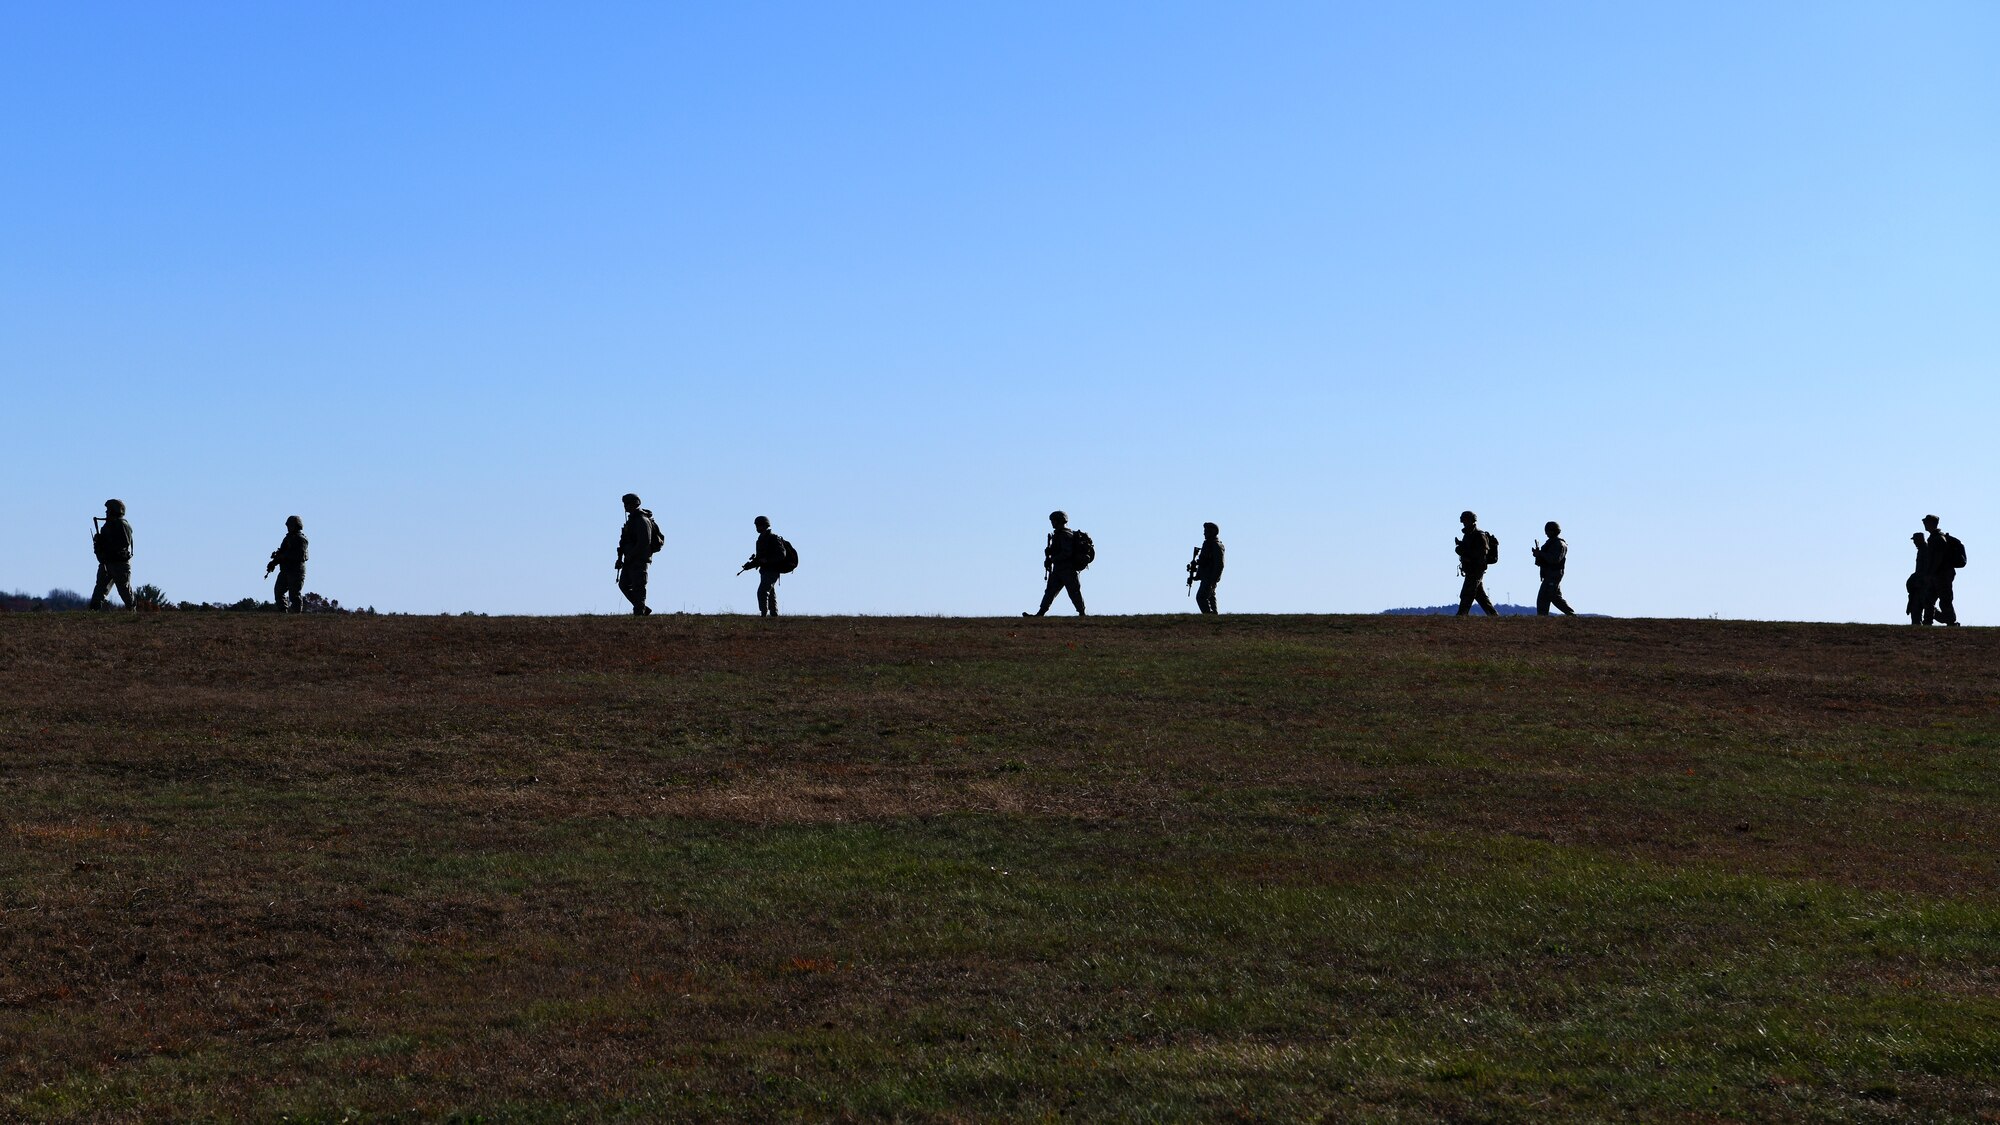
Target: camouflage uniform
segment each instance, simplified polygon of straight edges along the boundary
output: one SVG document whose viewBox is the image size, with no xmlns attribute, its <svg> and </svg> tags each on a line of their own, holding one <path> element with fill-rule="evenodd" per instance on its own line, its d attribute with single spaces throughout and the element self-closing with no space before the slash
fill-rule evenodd
<svg viewBox="0 0 2000 1125">
<path fill-rule="evenodd" d="M 1926 625 L 1935 621 L 1955 626 L 1958 621 L 1953 600 L 1956 569 L 1953 565 L 1946 534 L 1934 527 L 1929 532 L 1926 545 L 1930 554 L 1930 569 L 1924 617 Z"/>
<path fill-rule="evenodd" d="M 753 556 L 760 579 L 757 589 L 757 600 L 761 616 L 778 616 L 778 609 L 775 588 L 782 574 L 782 565 L 784 561 L 784 546 L 779 536 L 768 529 L 760 532 L 757 538 Z"/>
<path fill-rule="evenodd" d="M 1462 584 L 1457 615 L 1462 616 L 1469 615 L 1471 605 L 1476 601 L 1487 615 L 1494 615 L 1496 611 L 1483 586 L 1483 576 L 1488 566 L 1488 538 L 1474 525 L 1466 526 L 1464 536 L 1456 542 L 1455 547 L 1464 579 Z"/>
<path fill-rule="evenodd" d="M 134 545 L 132 528 L 122 515 L 108 517 L 93 538 L 93 551 L 99 565 L 89 605 L 92 610 L 105 608 L 110 588 L 115 585 L 126 609 L 134 608 L 135 600 L 131 585 L 131 563 Z"/>
<path fill-rule="evenodd" d="M 289 529 L 278 548 L 270 557 L 278 565 L 277 578 L 274 588 L 274 601 L 280 611 L 302 613 L 304 609 L 303 588 L 308 551 L 308 540 L 299 529 Z"/>
<path fill-rule="evenodd" d="M 1076 533 L 1065 526 L 1051 531 L 1045 547 L 1045 565 L 1048 575 L 1045 592 L 1036 616 L 1046 615 L 1059 591 L 1066 591 L 1079 616 L 1086 614 L 1078 573 L 1074 563 Z"/>
<path fill-rule="evenodd" d="M 1565 572 L 1567 551 L 1566 542 L 1558 536 L 1553 536 L 1538 548 L 1533 549 L 1541 580 L 1536 606 L 1538 615 L 1549 615 L 1551 605 L 1567 616 L 1575 612 L 1564 599 L 1560 588 Z"/>
<path fill-rule="evenodd" d="M 1916 554 L 1912 573 L 1906 581 L 1907 600 L 1906 609 L 1912 625 L 1925 625 L 1930 623 L 1928 612 L 1935 598 L 1932 581 L 1933 551 L 1921 534 L 1912 536 Z"/>
<path fill-rule="evenodd" d="M 634 615 L 645 615 L 651 612 L 646 603 L 648 569 L 652 552 L 653 515 L 644 507 L 630 510 L 621 531 L 618 550 L 622 563 L 619 573 L 618 587 L 631 603 Z"/>
<path fill-rule="evenodd" d="M 1195 563 L 1195 574 L 1198 584 L 1195 597 L 1198 607 L 1203 614 L 1218 614 L 1216 588 L 1224 569 L 1225 555 L 1224 545 L 1214 536 L 1205 536 Z"/>
</svg>

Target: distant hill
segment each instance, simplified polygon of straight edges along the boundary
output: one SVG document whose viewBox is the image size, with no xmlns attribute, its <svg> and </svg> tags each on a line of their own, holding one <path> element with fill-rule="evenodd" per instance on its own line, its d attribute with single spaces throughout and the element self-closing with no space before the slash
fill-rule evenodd
<svg viewBox="0 0 2000 1125">
<path fill-rule="evenodd" d="M 1394 608 L 1381 611 L 1381 615 L 1402 615 L 1411 616 L 1434 615 L 1454 615 L 1457 611 L 1456 603 L 1435 606 Z M 1536 612 L 1534 607 L 1508 603 L 1497 603 L 1495 607 L 1502 616 L 1533 616 Z M 1580 613 L 1575 616 L 1588 617 L 1603 617 L 1608 615 Z M 1475 607 L 1472 613 L 1477 616 L 1484 616 L 1482 612 Z"/>
</svg>

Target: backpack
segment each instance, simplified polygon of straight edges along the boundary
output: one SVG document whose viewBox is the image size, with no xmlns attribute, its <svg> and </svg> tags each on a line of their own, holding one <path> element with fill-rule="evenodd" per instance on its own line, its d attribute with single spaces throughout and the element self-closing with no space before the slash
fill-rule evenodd
<svg viewBox="0 0 2000 1125">
<path fill-rule="evenodd" d="M 647 518 L 648 530 L 648 557 L 658 554 L 663 548 L 665 543 L 664 534 L 657 523 L 649 514 Z"/>
<path fill-rule="evenodd" d="M 1499 545 L 1497 536 L 1489 532 L 1482 532 L 1486 540 L 1486 562 L 1488 566 L 1497 564 L 1499 556 L 1498 549 Z"/>
<path fill-rule="evenodd" d="M 1967 556 L 1964 544 L 1953 535 L 1945 534 L 1945 561 L 1954 569 L 1963 569 L 1967 564 Z"/>
<path fill-rule="evenodd" d="M 788 574 L 794 572 L 798 566 L 798 553 L 791 543 L 782 537 L 777 537 L 781 550 L 781 560 L 778 567 L 779 573 Z"/>
<path fill-rule="evenodd" d="M 1071 564 L 1074 570 L 1080 572 L 1088 567 L 1095 560 L 1095 548 L 1090 536 L 1081 530 L 1072 532 L 1072 545 Z"/>
</svg>

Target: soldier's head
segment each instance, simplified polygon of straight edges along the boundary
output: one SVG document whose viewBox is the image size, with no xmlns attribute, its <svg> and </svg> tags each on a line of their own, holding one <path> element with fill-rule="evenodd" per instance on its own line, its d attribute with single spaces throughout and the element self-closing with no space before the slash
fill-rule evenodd
<svg viewBox="0 0 2000 1125">
<path fill-rule="evenodd" d="M 760 533 L 768 531 L 771 525 L 771 521 L 766 517 L 761 515 L 755 518 L 754 523 L 755 527 Z"/>
<path fill-rule="evenodd" d="M 626 493 L 622 498 L 622 503 L 625 510 L 629 512 L 637 510 L 640 506 L 641 502 L 640 498 L 637 494 L 631 493 Z"/>
<path fill-rule="evenodd" d="M 1462 511 L 1460 518 L 1462 525 L 1469 528 L 1476 524 L 1477 518 L 1476 513 L 1470 510 Z"/>
<path fill-rule="evenodd" d="M 300 516 L 293 515 L 288 517 L 285 522 L 288 529 L 295 531 L 302 530 L 303 525 Z"/>
<path fill-rule="evenodd" d="M 1918 533 L 1913 533 L 1911 537 L 1914 544 L 1921 546 L 1925 543 L 1925 535 L 1920 532 Z"/>
<path fill-rule="evenodd" d="M 1067 516 L 1065 512 L 1059 510 L 1049 513 L 1049 519 L 1053 527 L 1060 528 L 1066 526 L 1067 520 Z"/>
<path fill-rule="evenodd" d="M 1219 536 L 1219 526 L 1212 522 L 1204 522 L 1203 526 L 1203 530 L 1205 537 L 1212 538 Z"/>
<path fill-rule="evenodd" d="M 1561 531 L 1560 524 L 1552 520 L 1545 524 L 1545 534 L 1551 538 L 1559 537 Z"/>
<path fill-rule="evenodd" d="M 126 511 L 126 506 L 122 500 L 114 499 L 108 499 L 105 503 L 105 509 L 109 517 L 122 517 Z"/>
<path fill-rule="evenodd" d="M 1933 514 L 1924 516 L 1922 522 L 1926 529 L 1932 531 L 1937 531 L 1940 522 L 1939 517 Z"/>
</svg>

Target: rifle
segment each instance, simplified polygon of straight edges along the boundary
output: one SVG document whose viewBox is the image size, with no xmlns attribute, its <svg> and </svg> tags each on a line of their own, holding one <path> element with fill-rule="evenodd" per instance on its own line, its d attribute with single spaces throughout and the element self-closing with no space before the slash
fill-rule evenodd
<svg viewBox="0 0 2000 1125">
<path fill-rule="evenodd" d="M 1201 554 L 1201 547 L 1197 546 L 1193 551 L 1191 558 L 1187 566 L 1187 578 L 1186 585 L 1188 594 L 1191 595 L 1193 585 L 1196 579 L 1197 570 Z"/>
<path fill-rule="evenodd" d="M 755 567 L 759 561 L 758 557 L 754 553 L 736 573 L 737 577 Z"/>
</svg>

